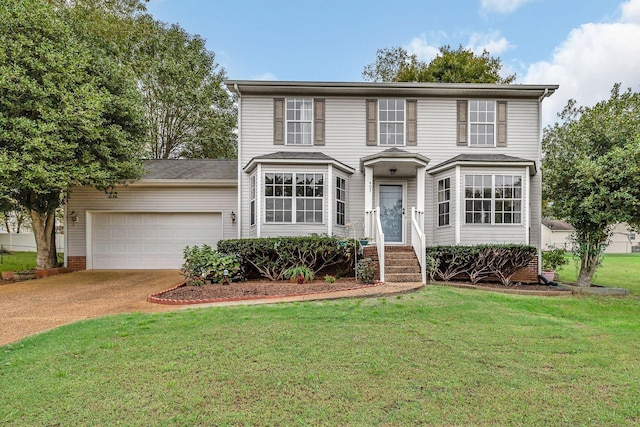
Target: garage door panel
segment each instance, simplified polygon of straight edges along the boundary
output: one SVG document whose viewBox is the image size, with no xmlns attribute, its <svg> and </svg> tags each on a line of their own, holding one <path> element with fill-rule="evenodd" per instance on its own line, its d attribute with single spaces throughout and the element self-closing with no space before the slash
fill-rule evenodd
<svg viewBox="0 0 640 427">
<path fill-rule="evenodd" d="M 92 268 L 97 269 L 179 269 L 183 261 L 183 247 L 206 244 L 214 247 L 222 237 L 222 217 L 220 213 L 98 213 L 93 215 L 92 226 Z"/>
</svg>

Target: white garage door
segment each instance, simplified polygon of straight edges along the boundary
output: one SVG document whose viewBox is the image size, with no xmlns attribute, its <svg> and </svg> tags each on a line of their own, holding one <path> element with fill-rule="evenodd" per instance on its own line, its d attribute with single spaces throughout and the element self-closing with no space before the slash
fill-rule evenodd
<svg viewBox="0 0 640 427">
<path fill-rule="evenodd" d="M 183 248 L 187 246 L 200 245 L 205 243 L 215 248 L 216 242 L 222 238 L 222 217 L 220 213 L 101 213 L 92 215 L 92 269 L 179 269 L 183 261 Z"/>
</svg>

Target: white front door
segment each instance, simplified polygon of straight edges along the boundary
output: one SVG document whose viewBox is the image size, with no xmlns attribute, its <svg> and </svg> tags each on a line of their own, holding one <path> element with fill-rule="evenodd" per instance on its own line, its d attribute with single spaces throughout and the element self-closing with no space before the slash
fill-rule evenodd
<svg viewBox="0 0 640 427">
<path fill-rule="evenodd" d="M 384 237 L 385 243 L 404 243 L 404 184 L 380 184 L 378 188 L 378 205 L 380 209 L 380 220 Z"/>
</svg>

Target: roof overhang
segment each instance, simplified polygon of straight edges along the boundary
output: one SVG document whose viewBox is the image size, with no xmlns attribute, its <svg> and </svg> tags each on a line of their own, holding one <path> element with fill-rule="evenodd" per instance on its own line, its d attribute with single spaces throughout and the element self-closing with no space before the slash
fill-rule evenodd
<svg viewBox="0 0 640 427">
<path fill-rule="evenodd" d="M 380 83 L 366 82 L 314 82 L 292 81 L 225 80 L 225 84 L 231 92 L 240 95 L 275 95 L 284 96 L 288 95 L 297 96 L 305 95 L 314 96 L 395 96 L 404 97 L 427 96 L 456 97 L 518 98 L 538 98 L 549 96 L 557 90 L 558 85 L 487 84 L 473 83 L 429 83 L 407 82 Z"/>
<path fill-rule="evenodd" d="M 322 159 L 312 159 L 290 158 L 267 158 L 255 157 L 250 160 L 244 168 L 245 173 L 252 173 L 258 164 L 281 165 L 320 165 L 322 166 L 330 164 L 342 172 L 349 174 L 354 174 L 355 169 L 332 158 Z"/>
<path fill-rule="evenodd" d="M 438 165 L 428 170 L 429 174 L 434 175 L 457 166 L 469 166 L 492 167 L 527 167 L 531 176 L 536 175 L 537 171 L 536 161 L 521 160 L 523 161 L 494 161 L 472 160 L 460 160 L 449 162 L 444 162 L 442 166 Z"/>
<path fill-rule="evenodd" d="M 360 168 L 363 172 L 365 167 L 373 167 L 374 176 L 394 176 L 398 177 L 405 176 L 415 176 L 416 169 L 426 167 L 430 161 L 430 159 L 418 153 L 413 153 L 397 149 L 390 149 L 367 156 L 360 159 Z"/>
<path fill-rule="evenodd" d="M 129 184 L 128 186 L 135 187 L 237 187 L 238 184 L 237 179 L 223 179 L 209 180 L 187 179 L 142 179 Z"/>
</svg>

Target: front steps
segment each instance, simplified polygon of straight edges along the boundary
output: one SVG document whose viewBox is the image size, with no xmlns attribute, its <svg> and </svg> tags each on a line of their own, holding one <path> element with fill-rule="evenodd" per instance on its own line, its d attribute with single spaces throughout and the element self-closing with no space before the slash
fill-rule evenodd
<svg viewBox="0 0 640 427">
<path fill-rule="evenodd" d="M 422 282 L 420 266 L 413 247 L 409 246 L 397 246 L 385 246 L 385 282 Z M 365 248 L 365 256 L 371 257 L 376 261 L 378 260 L 376 246 L 370 245 Z"/>
</svg>

